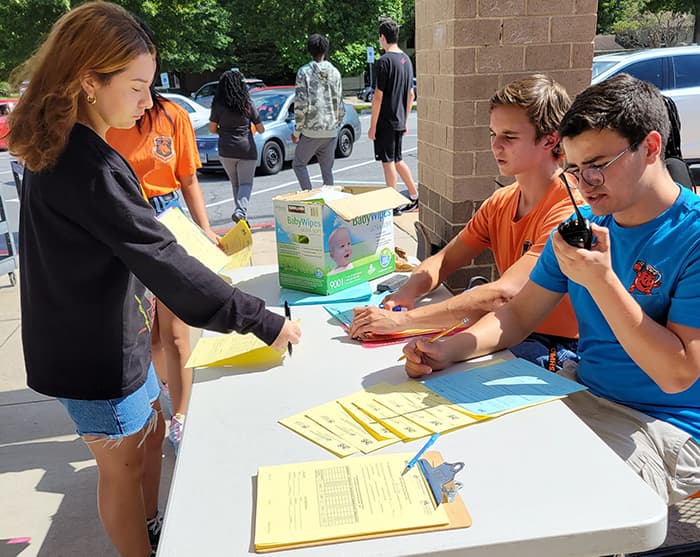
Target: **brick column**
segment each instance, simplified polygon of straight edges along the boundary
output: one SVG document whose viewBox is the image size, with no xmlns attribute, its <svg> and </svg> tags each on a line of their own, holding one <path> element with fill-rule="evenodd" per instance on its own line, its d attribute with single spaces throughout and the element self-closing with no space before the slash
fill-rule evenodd
<svg viewBox="0 0 700 557">
<path fill-rule="evenodd" d="M 419 219 L 428 229 L 432 244 L 444 245 L 458 233 L 483 201 L 496 189 L 497 167 L 490 151 L 489 126 L 489 99 L 496 90 L 514 79 L 534 73 L 546 73 L 565 86 L 572 96 L 590 84 L 597 6 L 597 0 L 415 0 L 416 24 L 416 66 L 418 97 L 418 176 L 420 199 Z M 482 275 L 494 280 L 497 274 L 490 251 L 449 279 L 454 288 L 463 287 L 471 276 Z"/>
</svg>

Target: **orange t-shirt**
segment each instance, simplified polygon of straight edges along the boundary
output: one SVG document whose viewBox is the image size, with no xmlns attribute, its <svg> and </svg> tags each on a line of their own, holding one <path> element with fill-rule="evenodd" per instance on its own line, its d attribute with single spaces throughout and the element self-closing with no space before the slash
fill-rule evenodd
<svg viewBox="0 0 700 557">
<path fill-rule="evenodd" d="M 498 271 L 501 275 L 522 256 L 539 257 L 552 230 L 574 213 L 565 185 L 557 178 L 550 186 L 546 194 L 528 214 L 518 220 L 516 218 L 520 190 L 517 183 L 500 189 L 487 199 L 459 234 L 460 240 L 473 249 L 482 251 L 488 247 L 492 250 Z M 577 339 L 578 333 L 577 321 L 567 294 L 535 331 L 539 333 Z M 579 204 L 583 203 L 582 199 L 574 192 Z"/>
<path fill-rule="evenodd" d="M 201 165 L 193 128 L 187 112 L 177 104 L 162 100 L 164 108 L 172 121 L 161 111 L 153 120 L 150 131 L 147 115 L 143 117 L 141 131 L 135 126 L 129 129 L 120 129 L 110 128 L 107 133 L 107 142 L 125 158 L 134 170 L 148 198 L 166 194 L 181 188 L 179 177 L 193 175 Z"/>
</svg>

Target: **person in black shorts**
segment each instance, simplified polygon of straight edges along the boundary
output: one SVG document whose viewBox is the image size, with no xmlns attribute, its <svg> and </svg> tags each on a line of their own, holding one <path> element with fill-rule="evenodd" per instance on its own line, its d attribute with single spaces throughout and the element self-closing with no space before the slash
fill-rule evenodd
<svg viewBox="0 0 700 557">
<path fill-rule="evenodd" d="M 399 175 L 408 189 L 410 203 L 395 210 L 395 214 L 414 209 L 418 206 L 418 192 L 409 167 L 402 159 L 402 138 L 407 130 L 407 118 L 414 100 L 413 83 L 413 69 L 410 59 L 397 45 L 399 27 L 392 19 L 383 19 L 379 25 L 380 44 L 385 53 L 377 62 L 376 75 L 376 85 L 372 105 L 371 121 L 368 136 L 374 143 L 375 160 L 382 161 L 386 184 L 396 189 Z"/>
</svg>

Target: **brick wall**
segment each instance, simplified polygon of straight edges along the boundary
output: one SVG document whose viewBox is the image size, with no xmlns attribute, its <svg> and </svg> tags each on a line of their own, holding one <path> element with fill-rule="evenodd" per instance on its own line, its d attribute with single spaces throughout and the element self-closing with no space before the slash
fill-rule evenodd
<svg viewBox="0 0 700 557">
<path fill-rule="evenodd" d="M 420 199 L 419 219 L 427 226 L 432 243 L 440 245 L 445 244 L 458 233 L 482 202 L 495 190 L 498 171 L 490 151 L 489 126 L 489 98 L 500 87 L 517 78 L 533 73 L 546 73 L 564 85 L 572 96 L 589 84 L 596 22 L 597 0 L 415 0 L 416 20 L 416 70 L 418 92 L 418 176 Z M 463 269 L 450 279 L 452 287 L 464 285 L 470 276 L 481 275 L 494 279 L 497 275 L 490 252 L 481 256 L 470 266 Z"/>
</svg>

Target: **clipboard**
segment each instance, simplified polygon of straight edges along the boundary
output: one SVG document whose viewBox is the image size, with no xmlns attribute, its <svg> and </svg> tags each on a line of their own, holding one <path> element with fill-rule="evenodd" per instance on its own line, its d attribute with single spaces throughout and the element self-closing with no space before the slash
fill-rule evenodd
<svg viewBox="0 0 700 557">
<path fill-rule="evenodd" d="M 277 551 L 343 543 L 347 542 L 411 534 L 471 527 L 472 519 L 460 495 L 455 490 L 452 502 L 442 502 L 441 506 L 445 509 L 449 522 L 444 525 L 396 530 L 321 540 L 283 545 L 267 548 L 258 548 L 253 544 L 256 553 L 269 553 Z M 424 454 L 421 460 L 426 461 L 433 467 L 437 467 L 445 462 L 442 456 L 438 451 L 429 451 Z M 252 508 L 256 508 L 255 500 Z M 421 471 L 426 470 L 421 465 Z"/>
</svg>

